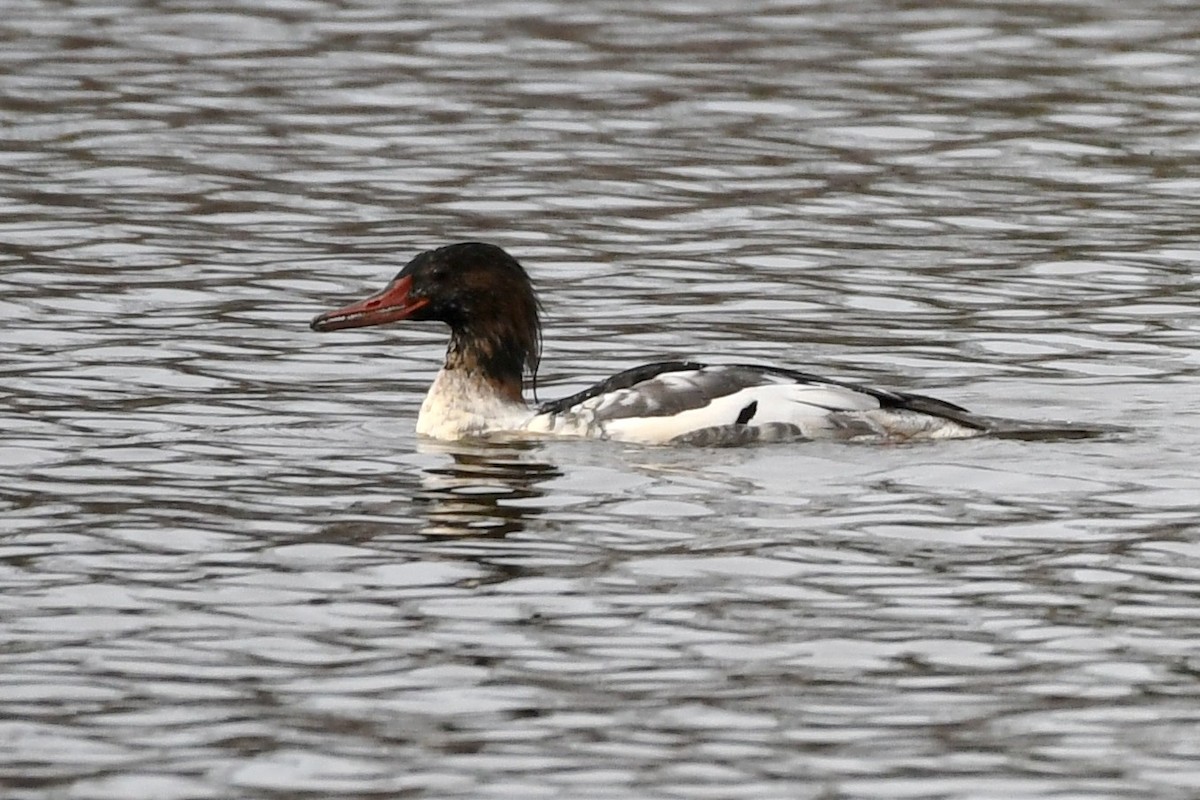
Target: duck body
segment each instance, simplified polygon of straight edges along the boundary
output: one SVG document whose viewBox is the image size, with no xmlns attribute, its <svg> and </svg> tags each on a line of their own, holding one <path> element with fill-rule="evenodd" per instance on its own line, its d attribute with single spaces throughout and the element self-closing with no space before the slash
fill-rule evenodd
<svg viewBox="0 0 1200 800">
<path fill-rule="evenodd" d="M 576 394 L 532 407 L 522 398 L 524 374 L 535 377 L 540 355 L 539 307 L 527 274 L 517 261 L 498 246 L 464 242 L 417 255 L 379 294 L 317 317 L 311 325 L 318 332 L 407 320 L 440 320 L 450 325 L 451 337 L 445 361 L 421 407 L 417 422 L 418 434 L 448 440 L 486 436 L 581 437 L 647 444 L 682 444 L 717 446 L 816 439 L 901 441 L 969 437 L 988 433 L 992 422 L 955 405 L 926 396 L 857 386 L 785 368 L 744 364 L 706 364 L 689 361 L 658 362 L 627 370 Z"/>
<path fill-rule="evenodd" d="M 524 429 L 538 433 L 591 437 L 650 444 L 684 444 L 718 446 L 814 439 L 896 438 L 958 438 L 980 434 L 983 423 L 961 408 L 931 398 L 860 388 L 783 368 L 746 364 L 705 364 L 683 361 L 654 363 L 623 372 L 579 394 L 541 405 Z"/>
</svg>

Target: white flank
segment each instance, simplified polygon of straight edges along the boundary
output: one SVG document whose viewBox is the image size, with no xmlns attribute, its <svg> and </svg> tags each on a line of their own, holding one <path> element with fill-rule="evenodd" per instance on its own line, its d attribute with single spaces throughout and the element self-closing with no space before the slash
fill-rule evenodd
<svg viewBox="0 0 1200 800">
<path fill-rule="evenodd" d="M 841 411 L 862 411 L 879 409 L 879 403 L 871 396 L 838 387 L 827 387 L 796 384 L 775 384 L 746 388 L 725 396 L 713 398 L 709 404 L 668 416 L 617 418 L 601 424 L 609 438 L 640 443 L 665 443 L 679 436 L 704 428 L 734 424 L 742 410 L 752 403 L 758 403 L 749 424 L 785 423 L 797 426 L 809 438 L 829 436 L 834 427 L 829 419 L 831 408 Z"/>
</svg>

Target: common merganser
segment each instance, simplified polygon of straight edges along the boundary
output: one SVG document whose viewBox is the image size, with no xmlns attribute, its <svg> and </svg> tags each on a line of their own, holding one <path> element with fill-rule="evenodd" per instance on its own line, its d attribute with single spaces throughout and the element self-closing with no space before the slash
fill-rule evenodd
<svg viewBox="0 0 1200 800">
<path fill-rule="evenodd" d="M 529 277 L 518 261 L 497 245 L 465 241 L 418 254 L 381 291 L 353 304 L 316 316 L 311 329 L 322 332 L 409 320 L 446 322 L 451 332 L 445 361 L 421 407 L 416 426 L 417 433 L 447 441 L 496 434 L 587 437 L 647 444 L 739 445 L 755 442 L 818 439 L 868 439 L 898 441 L 971 437 L 993 432 L 998 420 L 978 416 L 957 405 L 922 395 L 861 387 L 780 367 L 740 364 L 706 364 L 683 360 L 654 363 L 627 370 L 576 394 L 531 408 L 522 397 L 525 372 L 535 381 L 541 352 L 539 305 Z"/>
</svg>

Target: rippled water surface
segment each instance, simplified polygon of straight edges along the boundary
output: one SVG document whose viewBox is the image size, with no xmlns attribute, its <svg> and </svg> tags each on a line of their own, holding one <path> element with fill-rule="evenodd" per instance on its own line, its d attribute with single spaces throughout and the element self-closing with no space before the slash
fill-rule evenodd
<svg viewBox="0 0 1200 800">
<path fill-rule="evenodd" d="M 1192 798 L 1200 781 L 1200 564 L 1197 396 L 1200 22 L 1192 3 L 661 2 L 42 2 L 7 3 L 0 24 L 0 776 L 5 798 L 922 798 Z M 569 441 L 513 446 L 420 442 L 413 434 L 417 405 L 441 358 L 445 332 L 427 324 L 317 336 L 306 328 L 312 314 L 377 287 L 417 251 L 464 238 L 506 246 L 532 271 L 549 314 L 541 396 L 563 395 L 618 369 L 669 355 L 779 363 L 850 380 L 933 394 L 988 414 L 1122 426 L 1127 432 L 1079 442 L 958 441 L 924 446 L 798 445 L 739 450 L 667 449 Z"/>
</svg>

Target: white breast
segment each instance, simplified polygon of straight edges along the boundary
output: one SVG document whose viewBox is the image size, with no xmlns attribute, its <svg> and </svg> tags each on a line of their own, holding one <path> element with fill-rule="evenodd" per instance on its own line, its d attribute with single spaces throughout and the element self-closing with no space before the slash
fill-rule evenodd
<svg viewBox="0 0 1200 800">
<path fill-rule="evenodd" d="M 465 369 L 443 369 L 438 374 L 422 404 L 415 429 L 418 434 L 440 439 L 451 440 L 487 435 L 492 433 L 518 431 L 525 427 L 532 413 L 524 403 L 511 400 L 497 393 L 495 388 Z"/>
</svg>

